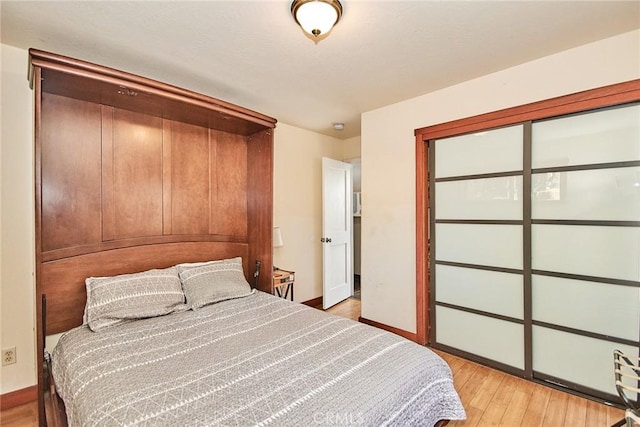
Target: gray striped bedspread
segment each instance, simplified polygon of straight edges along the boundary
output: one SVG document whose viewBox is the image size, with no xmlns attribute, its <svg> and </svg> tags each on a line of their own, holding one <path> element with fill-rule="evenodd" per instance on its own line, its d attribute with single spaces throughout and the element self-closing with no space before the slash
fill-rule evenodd
<svg viewBox="0 0 640 427">
<path fill-rule="evenodd" d="M 53 373 L 58 392 L 65 402 L 70 426 L 206 426 L 270 426 L 354 425 L 371 426 L 430 426 L 442 419 L 464 419 L 465 413 L 454 387 L 449 366 L 432 351 L 393 334 L 260 292 L 250 296 L 207 306 L 197 310 L 129 322 L 92 332 L 86 327 L 76 328 L 63 335 L 53 352 Z"/>
</svg>

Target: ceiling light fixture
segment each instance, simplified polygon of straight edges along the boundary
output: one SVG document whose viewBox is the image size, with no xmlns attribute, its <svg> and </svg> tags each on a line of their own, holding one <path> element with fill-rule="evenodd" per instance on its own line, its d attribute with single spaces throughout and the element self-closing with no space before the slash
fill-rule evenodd
<svg viewBox="0 0 640 427">
<path fill-rule="evenodd" d="M 334 26 L 340 20 L 343 10 L 340 1 L 336 0 L 294 0 L 291 6 L 291 12 L 294 18 L 305 34 L 308 37 L 316 43 L 327 37 Z"/>
</svg>

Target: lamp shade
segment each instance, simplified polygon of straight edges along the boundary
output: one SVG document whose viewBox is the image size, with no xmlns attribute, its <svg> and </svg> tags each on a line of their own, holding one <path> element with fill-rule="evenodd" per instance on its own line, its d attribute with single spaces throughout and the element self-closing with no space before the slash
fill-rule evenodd
<svg viewBox="0 0 640 427">
<path fill-rule="evenodd" d="M 285 246 L 284 245 L 282 235 L 280 228 L 281 227 L 273 227 L 273 248 Z"/>
<path fill-rule="evenodd" d="M 296 21 L 307 34 L 313 39 L 321 39 L 329 33 L 333 27 L 339 20 L 342 14 L 342 6 L 338 0 L 295 0 L 292 4 L 291 11 Z"/>
</svg>

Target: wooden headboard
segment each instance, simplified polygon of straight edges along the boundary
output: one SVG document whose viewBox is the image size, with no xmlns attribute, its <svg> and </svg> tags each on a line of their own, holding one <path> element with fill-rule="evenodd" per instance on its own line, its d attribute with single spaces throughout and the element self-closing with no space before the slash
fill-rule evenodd
<svg viewBox="0 0 640 427">
<path fill-rule="evenodd" d="M 242 256 L 246 277 L 252 284 L 255 262 L 260 261 L 262 273 L 257 288 L 272 293 L 271 271 L 272 267 L 273 133 L 276 119 L 203 95 L 145 78 L 82 61 L 32 49 L 30 77 L 35 96 L 36 268 L 37 337 L 64 331 L 81 324 L 86 296 L 84 281 L 88 276 L 108 276 L 170 266 L 178 263 L 210 260 Z M 38 339 L 38 383 L 42 390 L 44 344 Z M 46 318 L 42 318 L 42 295 L 46 297 Z"/>
</svg>

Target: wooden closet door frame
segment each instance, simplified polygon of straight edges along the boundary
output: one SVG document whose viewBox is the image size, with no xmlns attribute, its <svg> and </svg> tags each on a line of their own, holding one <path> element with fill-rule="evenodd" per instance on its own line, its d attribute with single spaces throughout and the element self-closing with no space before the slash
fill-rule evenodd
<svg viewBox="0 0 640 427">
<path fill-rule="evenodd" d="M 428 176 L 433 167 L 433 160 L 429 155 L 429 145 L 431 140 L 480 131 L 512 124 L 542 119 L 589 110 L 640 101 L 640 79 L 616 84 L 510 108 L 444 123 L 421 128 L 415 130 L 416 144 L 416 303 L 416 341 L 420 344 L 431 344 L 433 340 L 431 326 L 434 322 L 435 304 L 430 298 L 429 267 L 429 231 L 431 227 L 430 221 L 434 221 L 434 217 L 428 218 L 429 208 L 433 202 L 428 199 Z"/>
</svg>

